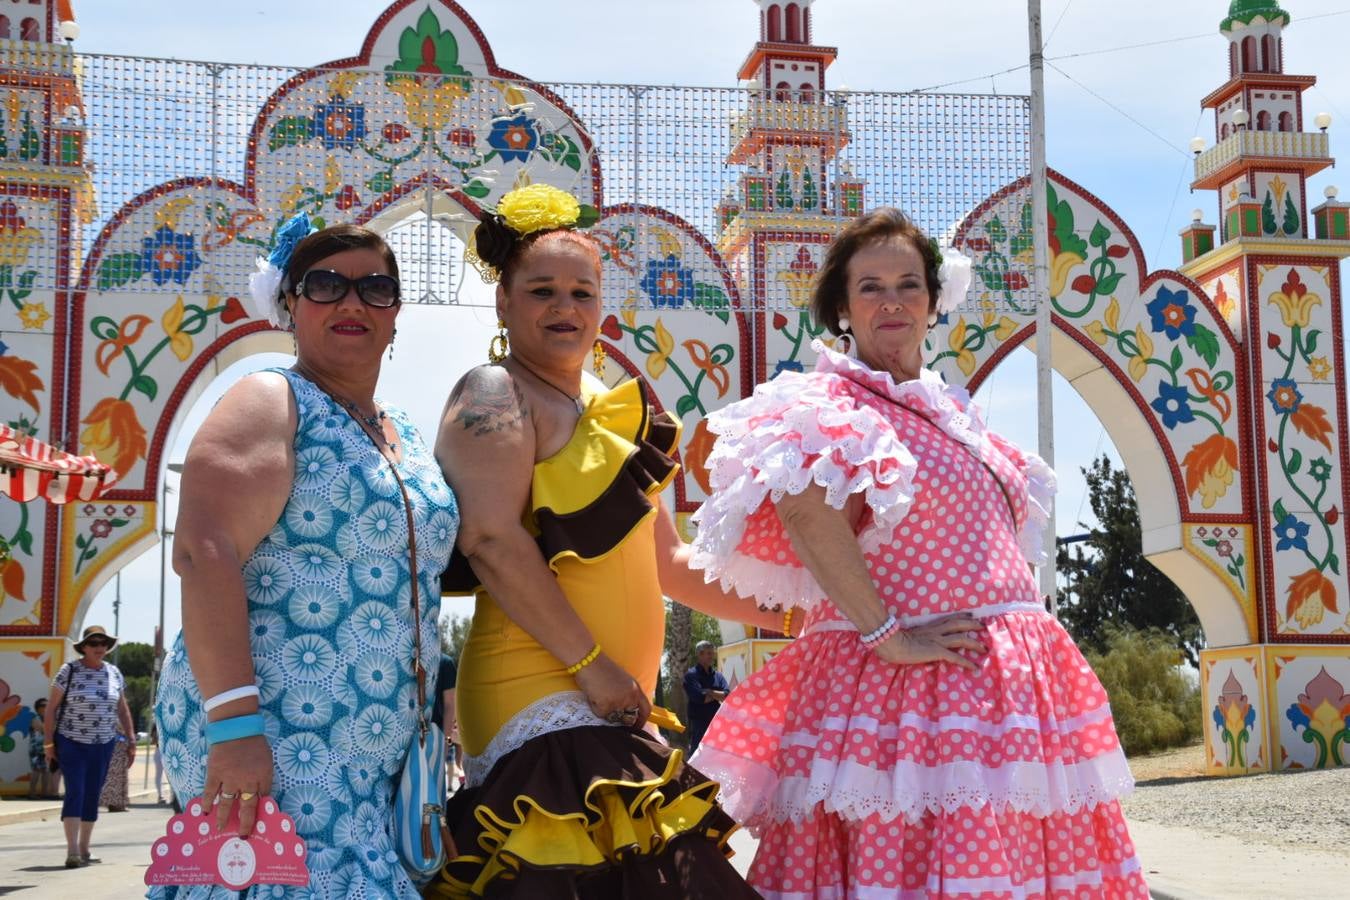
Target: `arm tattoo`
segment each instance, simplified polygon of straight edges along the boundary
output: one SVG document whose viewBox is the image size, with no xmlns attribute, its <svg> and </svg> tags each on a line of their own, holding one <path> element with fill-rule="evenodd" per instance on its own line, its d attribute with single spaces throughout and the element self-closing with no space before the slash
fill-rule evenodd
<svg viewBox="0 0 1350 900">
<path fill-rule="evenodd" d="M 478 378 L 470 375 L 456 391 L 454 400 L 460 407 L 453 420 L 478 437 L 517 426 L 527 417 L 523 396 L 514 382 L 496 378 Z"/>
</svg>

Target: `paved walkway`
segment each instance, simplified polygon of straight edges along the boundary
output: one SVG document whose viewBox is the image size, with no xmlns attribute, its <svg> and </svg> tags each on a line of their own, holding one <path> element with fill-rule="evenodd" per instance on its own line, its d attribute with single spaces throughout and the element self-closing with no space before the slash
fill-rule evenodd
<svg viewBox="0 0 1350 900">
<path fill-rule="evenodd" d="M 28 800 L 22 797 L 7 797 L 0 801 L 0 826 L 36 820 L 56 820 L 60 819 L 61 800 Z M 149 798 L 153 804 L 156 796 L 150 757 L 143 749 L 138 749 L 137 757 L 129 773 L 129 791 L 132 802 Z M 165 779 L 165 791 L 169 790 Z"/>
<path fill-rule="evenodd" d="M 1135 820 L 1130 826 L 1156 900 L 1298 900 L 1347 896 L 1346 885 L 1350 878 L 1350 820 L 1345 809 L 1325 809 L 1324 823 L 1341 834 L 1340 850 L 1289 847 L 1229 835 L 1207 833 L 1193 827 Z M 132 774 L 133 799 L 130 813 L 102 814 L 94 833 L 93 850 L 104 862 L 80 870 L 64 870 L 64 842 L 58 822 L 59 804 L 8 800 L 0 804 L 0 895 L 31 897 L 77 897 L 81 900 L 103 900 L 141 896 L 150 843 L 163 833 L 170 810 L 155 805 L 154 785 L 144 792 L 145 770 L 139 761 Z M 756 841 L 742 830 L 732 837 L 736 868 L 745 874 L 755 853 Z"/>
</svg>

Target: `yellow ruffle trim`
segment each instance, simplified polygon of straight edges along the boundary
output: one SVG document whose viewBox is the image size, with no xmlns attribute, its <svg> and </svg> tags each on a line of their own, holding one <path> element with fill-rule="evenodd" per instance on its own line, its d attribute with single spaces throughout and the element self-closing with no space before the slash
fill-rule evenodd
<svg viewBox="0 0 1350 900">
<path fill-rule="evenodd" d="M 682 751 L 672 752 L 661 776 L 642 782 L 596 779 L 584 794 L 587 813 L 558 814 L 545 809 L 529 796 L 519 795 L 513 803 L 514 821 L 506 821 L 480 805 L 474 814 L 485 831 L 478 838 L 482 854 L 465 853 L 452 861 L 482 866 L 473 884 L 455 878 L 443 869 L 441 876 L 427 888 L 424 896 L 459 899 L 483 896 L 488 885 L 498 877 L 512 878 L 524 867 L 587 870 L 616 865 L 628 854 L 659 855 L 675 837 L 694 831 L 715 807 L 718 784 L 708 780 L 668 800 L 664 792 L 682 766 Z M 703 833 L 730 857 L 727 842 L 734 828 L 723 831 L 708 829 Z M 630 803 L 624 801 L 624 794 L 636 792 Z"/>
</svg>

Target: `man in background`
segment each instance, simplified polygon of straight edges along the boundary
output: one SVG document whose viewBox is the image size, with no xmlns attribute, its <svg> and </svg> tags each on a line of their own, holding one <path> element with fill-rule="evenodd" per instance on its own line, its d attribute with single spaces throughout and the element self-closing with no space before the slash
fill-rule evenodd
<svg viewBox="0 0 1350 900">
<path fill-rule="evenodd" d="M 689 754 L 694 752 L 730 689 L 726 679 L 715 669 L 716 649 L 709 641 L 701 641 L 695 646 L 696 664 L 685 673 L 683 685 L 688 699 L 688 723 Z"/>
</svg>

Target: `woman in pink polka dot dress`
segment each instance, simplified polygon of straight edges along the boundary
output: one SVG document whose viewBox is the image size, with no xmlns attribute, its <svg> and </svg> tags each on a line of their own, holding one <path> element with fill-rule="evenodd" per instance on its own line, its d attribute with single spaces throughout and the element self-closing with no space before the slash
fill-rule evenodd
<svg viewBox="0 0 1350 900">
<path fill-rule="evenodd" d="M 724 787 L 723 806 L 761 838 L 749 880 L 769 900 L 919 898 L 1148 898 L 1117 798 L 1133 786 L 1102 687 L 1064 628 L 1045 611 L 1031 566 L 1044 561 L 1041 539 L 1056 480 L 1046 464 L 986 430 L 968 395 L 921 366 L 926 329 L 966 295 L 969 262 L 950 250 L 944 263 L 937 250 L 900 212 L 884 208 L 854 222 L 830 245 L 812 301 L 813 314 L 850 350 L 848 356 L 819 345 L 815 373 L 784 373 L 746 399 L 713 415 L 709 425 L 720 438 L 708 461 L 714 493 L 699 512 L 693 565 L 728 588 L 791 611 L 790 631 L 801 636 L 729 695 L 692 762 Z"/>
</svg>

